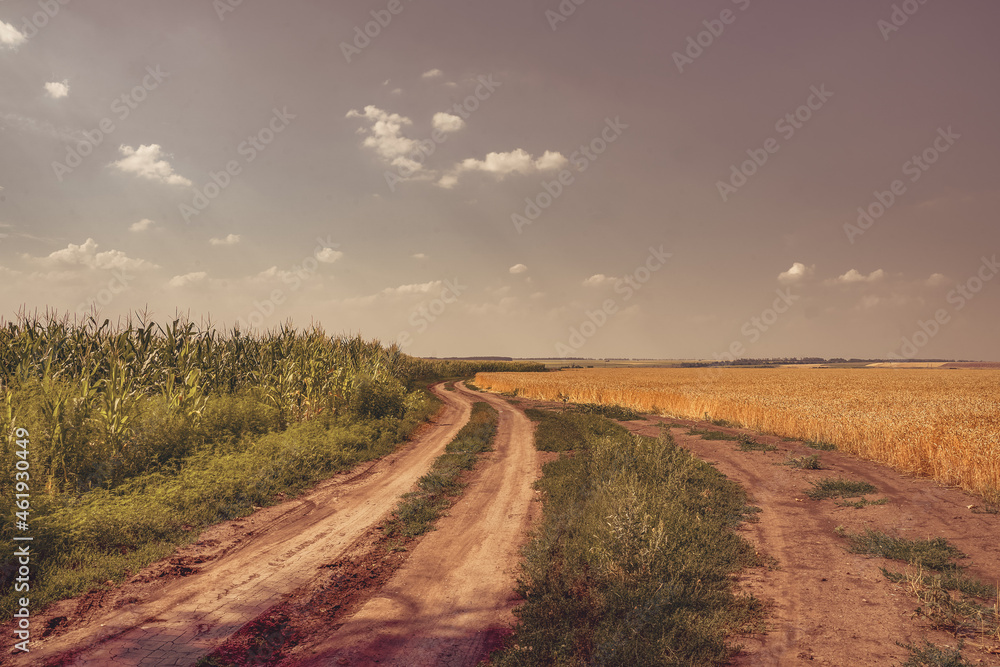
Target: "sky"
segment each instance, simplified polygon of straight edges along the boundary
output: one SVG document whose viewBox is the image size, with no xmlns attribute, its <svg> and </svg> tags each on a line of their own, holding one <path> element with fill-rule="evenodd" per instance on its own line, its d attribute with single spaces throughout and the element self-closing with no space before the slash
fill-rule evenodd
<svg viewBox="0 0 1000 667">
<path fill-rule="evenodd" d="M 0 4 L 0 315 L 9 322 L 22 311 L 118 319 L 141 313 L 160 322 L 182 315 L 197 323 L 261 331 L 289 324 L 393 342 L 417 356 L 606 357 L 724 359 L 735 357 L 937 358 L 997 361 L 1000 326 L 1000 164 L 1000 44 L 995 35 L 1000 8 L 993 0 L 840 0 L 677 0 L 667 3 L 596 0 L 421 1 L 105 0 L 3 0 Z"/>
</svg>

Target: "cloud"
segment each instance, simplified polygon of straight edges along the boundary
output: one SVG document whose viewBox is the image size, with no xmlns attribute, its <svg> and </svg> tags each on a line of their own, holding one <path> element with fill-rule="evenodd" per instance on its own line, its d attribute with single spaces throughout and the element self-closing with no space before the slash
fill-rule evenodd
<svg viewBox="0 0 1000 667">
<path fill-rule="evenodd" d="M 946 275 L 939 273 L 934 273 L 926 280 L 925 284 L 930 287 L 938 287 L 946 284 L 947 280 Z"/>
<path fill-rule="evenodd" d="M 440 293 L 444 285 L 443 281 L 438 280 L 425 283 L 411 284 L 402 285 L 397 287 L 386 288 L 375 294 L 367 296 L 347 298 L 342 301 L 342 305 L 355 306 L 361 306 L 370 305 L 380 300 L 391 299 L 396 299 L 409 296 L 421 296 L 433 293 Z"/>
<path fill-rule="evenodd" d="M 450 133 L 458 131 L 465 127 L 465 122 L 461 117 L 444 112 L 437 112 L 433 117 L 432 123 L 435 130 L 446 133 Z"/>
<path fill-rule="evenodd" d="M 454 168 L 452 172 L 442 177 L 438 182 L 439 186 L 447 189 L 453 187 L 457 183 L 458 177 L 462 172 L 479 171 L 494 174 L 501 178 L 513 173 L 518 173 L 524 175 L 561 168 L 567 164 L 568 160 L 558 152 L 547 151 L 540 157 L 536 159 L 523 149 L 517 149 L 509 152 L 491 152 L 482 160 L 471 158 L 465 159 Z"/>
<path fill-rule="evenodd" d="M 885 274 L 881 269 L 874 271 L 866 277 L 855 269 L 851 269 L 846 273 L 836 278 L 833 282 L 841 284 L 848 284 L 866 282 L 875 282 L 884 278 Z"/>
<path fill-rule="evenodd" d="M 421 76 L 425 79 L 438 78 L 443 76 L 443 72 L 439 69 L 435 68 L 425 72 Z"/>
<path fill-rule="evenodd" d="M 795 262 L 790 269 L 778 275 L 778 281 L 787 284 L 797 282 L 812 275 L 815 269 L 814 265 L 808 267 L 799 262 Z"/>
<path fill-rule="evenodd" d="M 5 46 L 9 48 L 14 49 L 24 43 L 28 39 L 20 31 L 11 24 L 0 21 L 0 46 Z"/>
<path fill-rule="evenodd" d="M 528 267 L 525 265 L 520 263 L 510 267 L 509 272 L 515 275 L 524 273 L 528 271 Z"/>
<path fill-rule="evenodd" d="M 411 257 L 418 260 L 423 260 L 427 259 L 428 256 L 424 253 L 416 253 L 411 256 Z"/>
<path fill-rule="evenodd" d="M 241 235 L 230 234 L 223 238 L 213 238 L 209 240 L 209 243 L 214 246 L 231 246 L 240 243 L 241 239 Z"/>
<path fill-rule="evenodd" d="M 612 284 L 617 282 L 617 278 L 603 274 L 595 274 L 583 281 L 582 285 L 589 287 L 599 287 Z"/>
<path fill-rule="evenodd" d="M 152 228 L 155 224 L 155 222 L 149 219 L 144 219 L 130 225 L 129 230 L 132 232 L 143 232 L 148 230 Z"/>
<path fill-rule="evenodd" d="M 371 123 L 370 135 L 365 138 L 363 145 L 373 149 L 382 158 L 394 166 L 415 165 L 419 169 L 420 165 L 406 158 L 418 148 L 418 142 L 402 136 L 402 127 L 412 125 L 412 121 L 408 118 L 397 114 L 392 114 L 371 105 L 365 107 L 363 114 L 355 110 L 348 111 L 347 118 L 363 118 Z"/>
<path fill-rule="evenodd" d="M 200 283 L 204 281 L 207 277 L 207 272 L 202 271 L 200 272 L 194 272 L 182 275 L 177 275 L 170 279 L 167 286 L 174 288 L 181 288 Z"/>
<path fill-rule="evenodd" d="M 68 79 L 61 82 L 48 82 L 44 84 L 44 87 L 49 96 L 56 99 L 67 97 L 69 93 Z"/>
<path fill-rule="evenodd" d="M 130 259 L 122 251 L 112 250 L 97 253 L 98 243 L 89 237 L 82 245 L 70 244 L 64 249 L 58 250 L 43 258 L 29 258 L 50 266 L 64 266 L 85 267 L 90 269 L 109 270 L 117 269 L 122 270 L 138 270 L 158 268 L 156 265 L 141 259 Z"/>
<path fill-rule="evenodd" d="M 316 253 L 316 259 L 324 263 L 333 263 L 343 257 L 344 253 L 336 250 L 330 247 L 326 247 Z"/>
<path fill-rule="evenodd" d="M 111 164 L 122 172 L 133 174 L 148 179 L 172 185 L 192 186 L 191 181 L 175 173 L 172 166 L 164 159 L 161 147 L 157 144 L 141 145 L 137 149 L 122 144 L 119 148 L 120 153 L 126 157 Z"/>
</svg>

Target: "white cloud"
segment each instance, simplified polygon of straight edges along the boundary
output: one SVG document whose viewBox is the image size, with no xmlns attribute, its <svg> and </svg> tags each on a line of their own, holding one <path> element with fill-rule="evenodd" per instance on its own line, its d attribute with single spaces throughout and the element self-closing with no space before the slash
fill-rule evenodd
<svg viewBox="0 0 1000 667">
<path fill-rule="evenodd" d="M 68 96 L 69 90 L 68 79 L 61 82 L 48 82 L 44 84 L 44 87 L 49 96 L 55 99 L 59 99 Z"/>
<path fill-rule="evenodd" d="M 182 275 L 175 276 L 168 281 L 168 286 L 174 288 L 181 288 L 200 283 L 204 281 L 207 277 L 207 272 L 201 271 L 203 272 L 194 272 Z"/>
<path fill-rule="evenodd" d="M 209 243 L 214 246 L 220 246 L 224 245 L 229 246 L 239 244 L 242 236 L 234 234 L 230 234 L 223 238 L 213 238 L 209 240 Z"/>
<path fill-rule="evenodd" d="M 125 157 L 111 164 L 124 173 L 130 173 L 148 179 L 172 185 L 192 186 L 191 181 L 175 173 L 172 166 L 164 159 L 161 147 L 157 144 L 141 145 L 137 149 L 122 144 L 118 149 Z"/>
<path fill-rule="evenodd" d="M 69 244 L 67 248 L 56 251 L 43 258 L 30 258 L 50 266 L 73 266 L 93 269 L 110 270 L 114 269 L 125 270 L 138 270 L 158 268 L 156 265 L 141 259 L 130 259 L 122 251 L 112 250 L 97 253 L 98 243 L 89 237 L 82 245 Z"/>
<path fill-rule="evenodd" d="M 396 287 L 386 288 L 375 294 L 367 296 L 347 298 L 342 301 L 342 305 L 353 306 L 365 306 L 370 305 L 380 300 L 397 298 L 412 296 L 421 296 L 433 293 L 440 293 L 444 285 L 442 281 L 438 280 L 425 283 L 403 285 Z"/>
<path fill-rule="evenodd" d="M 363 113 L 353 110 L 347 113 L 347 118 L 363 118 L 371 123 L 370 135 L 365 138 L 363 145 L 375 150 L 378 155 L 395 166 L 402 166 L 408 162 L 407 157 L 417 149 L 418 143 L 414 140 L 402 136 L 402 128 L 413 124 L 409 118 L 396 114 L 391 114 L 374 106 L 370 105 L 365 107 Z"/>
<path fill-rule="evenodd" d="M 11 24 L 0 21 L 0 45 L 5 46 L 12 49 L 17 47 L 24 43 L 27 39 L 20 31 Z"/>
<path fill-rule="evenodd" d="M 884 278 L 885 274 L 883 270 L 879 269 L 866 276 L 862 274 L 855 269 L 852 269 L 837 278 L 833 282 L 843 284 L 847 284 L 865 282 L 875 282 Z"/>
<path fill-rule="evenodd" d="M 432 123 L 435 130 L 446 133 L 450 133 L 458 131 L 465 127 L 465 122 L 461 117 L 444 112 L 437 112 L 433 117 Z"/>
<path fill-rule="evenodd" d="M 553 169 L 559 167 L 567 162 L 565 157 L 558 153 L 546 152 L 541 158 L 534 160 L 529 153 L 521 149 L 505 153 L 495 152 L 489 153 L 483 161 L 473 158 L 466 159 L 461 164 L 461 170 L 468 171 L 478 170 L 505 176 L 511 173 L 529 174 L 538 171 Z"/>
<path fill-rule="evenodd" d="M 344 253 L 336 250 L 330 247 L 326 247 L 316 253 L 316 259 L 324 263 L 333 263 L 343 257 Z"/>
<path fill-rule="evenodd" d="M 155 222 L 149 219 L 144 219 L 130 225 L 129 230 L 133 232 L 141 232 L 146 231 L 152 228 L 155 224 Z"/>
<path fill-rule="evenodd" d="M 614 277 L 603 274 L 595 274 L 583 281 L 582 285 L 589 287 L 599 287 L 612 284 L 618 280 Z"/>
<path fill-rule="evenodd" d="M 427 259 L 428 256 L 424 253 L 416 253 L 412 255 L 412 258 L 419 260 L 423 260 Z"/>
<path fill-rule="evenodd" d="M 795 262 L 790 269 L 778 275 L 778 281 L 787 284 L 797 282 L 813 274 L 815 267 L 814 265 L 808 267 L 799 262 Z"/>
<path fill-rule="evenodd" d="M 510 267 L 509 272 L 515 275 L 524 273 L 528 271 L 528 267 L 525 265 L 520 263 Z"/>
<path fill-rule="evenodd" d="M 438 78 L 443 76 L 443 72 L 439 69 L 435 68 L 425 72 L 421 76 L 425 79 Z"/>
</svg>

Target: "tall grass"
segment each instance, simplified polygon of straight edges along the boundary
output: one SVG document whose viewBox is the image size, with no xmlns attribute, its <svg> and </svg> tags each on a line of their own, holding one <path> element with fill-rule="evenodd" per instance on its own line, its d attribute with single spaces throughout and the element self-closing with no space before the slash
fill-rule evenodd
<svg viewBox="0 0 1000 667">
<path fill-rule="evenodd" d="M 540 449 L 560 448 L 566 430 L 580 433 L 575 452 L 547 465 L 538 486 L 544 493 L 544 523 L 526 550 L 519 587 L 526 601 L 515 611 L 519 621 L 504 650 L 493 656 L 492 665 L 663 665 L 722 664 L 732 653 L 726 635 L 761 622 L 764 606 L 754 598 L 739 597 L 734 593 L 732 575 L 745 566 L 759 564 L 755 549 L 733 531 L 751 512 L 743 491 L 712 468 L 674 445 L 668 434 L 659 439 L 634 436 L 613 423 L 590 415 L 553 415 L 571 424 L 558 431 L 556 445 L 539 438 Z"/>
</svg>

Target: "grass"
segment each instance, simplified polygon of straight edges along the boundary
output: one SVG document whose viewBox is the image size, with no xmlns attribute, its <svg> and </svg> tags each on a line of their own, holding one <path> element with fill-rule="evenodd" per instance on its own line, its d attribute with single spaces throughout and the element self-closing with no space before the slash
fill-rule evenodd
<svg viewBox="0 0 1000 667">
<path fill-rule="evenodd" d="M 582 413 L 598 415 L 611 419 L 621 421 L 631 421 L 643 419 L 641 414 L 631 409 L 616 405 L 605 405 L 590 403 L 582 403 L 575 406 L 575 410 Z"/>
<path fill-rule="evenodd" d="M 821 451 L 833 451 L 837 450 L 837 446 L 834 444 L 826 442 L 810 441 L 804 441 L 803 444 L 808 447 L 814 449 Z"/>
<path fill-rule="evenodd" d="M 461 429 L 452 442 L 448 444 L 444 453 L 436 459 L 429 472 L 418 480 L 416 490 L 405 495 L 384 527 L 384 531 L 387 536 L 415 537 L 428 531 L 433 523 L 452 503 L 455 496 L 459 495 L 464 487 L 460 480 L 462 473 L 472 468 L 481 453 L 491 451 L 498 424 L 498 412 L 485 402 L 475 402 L 469 422 Z"/>
<path fill-rule="evenodd" d="M 690 428 L 688 434 L 696 436 L 708 441 L 730 441 L 739 442 L 738 446 L 740 450 L 745 452 L 754 451 L 762 451 L 766 452 L 778 450 L 775 446 L 765 443 L 758 442 L 751 436 L 747 434 L 728 434 L 724 432 L 708 429 Z"/>
<path fill-rule="evenodd" d="M 902 663 L 902 667 L 973 667 L 961 657 L 961 649 L 963 645 L 961 640 L 957 649 L 941 648 L 930 642 L 925 640 L 923 647 L 912 644 L 902 644 L 897 642 L 898 645 L 908 650 L 910 654 L 906 662 Z"/>
<path fill-rule="evenodd" d="M 952 545 L 944 538 L 936 538 L 921 540 L 913 540 L 891 536 L 883 532 L 866 529 L 864 533 L 850 535 L 846 535 L 853 553 L 871 555 L 906 562 L 919 567 L 938 571 L 955 570 L 959 567 L 953 560 L 968 558 L 965 554 Z"/>
<path fill-rule="evenodd" d="M 725 432 L 707 429 L 690 428 L 688 434 L 691 435 L 697 436 L 705 440 L 712 441 L 722 440 L 727 441 L 735 441 L 740 440 L 738 436 L 725 433 Z"/>
<path fill-rule="evenodd" d="M 491 656 L 493 665 L 676 664 L 722 664 L 734 651 L 725 639 L 732 634 L 761 628 L 766 610 L 761 600 L 736 594 L 732 576 L 742 568 L 763 563 L 752 546 L 734 531 L 753 512 L 742 489 L 674 443 L 667 433 L 659 439 L 634 436 L 611 422 L 589 415 L 552 413 L 547 417 L 532 413 L 539 420 L 563 421 L 554 432 L 574 430 L 581 435 L 573 452 L 545 465 L 538 486 L 544 497 L 543 522 L 525 551 L 518 591 L 526 600 L 515 612 L 519 620 L 504 649 Z M 598 419 L 601 423 L 581 422 L 581 418 Z M 549 447 L 543 436 L 538 447 Z"/>
<path fill-rule="evenodd" d="M 878 492 L 877 488 L 867 482 L 850 480 L 841 478 L 825 478 L 811 483 L 813 487 L 807 494 L 811 499 L 818 500 L 834 498 L 848 498 L 857 497 Z"/>
<path fill-rule="evenodd" d="M 776 451 L 777 447 L 769 444 L 756 441 L 753 437 L 747 434 L 739 434 L 738 439 L 739 445 L 739 449 L 744 452 L 757 451 L 767 452 Z"/>
<path fill-rule="evenodd" d="M 529 408 L 524 411 L 529 419 L 538 423 L 535 435 L 536 448 L 540 451 L 559 452 L 574 450 L 584 445 L 588 440 L 596 435 L 620 434 L 625 432 L 623 428 L 603 418 L 592 414 L 567 412 L 561 413 L 535 408 Z"/>
<path fill-rule="evenodd" d="M 840 507 L 847 507 L 855 509 L 862 509 L 868 506 L 880 506 L 888 503 L 888 498 L 883 497 L 879 499 L 872 501 L 863 498 L 856 501 L 845 501 L 837 503 Z"/>
<path fill-rule="evenodd" d="M 786 465 L 794 468 L 812 470 L 818 470 L 823 469 L 819 455 L 812 455 L 796 457 L 790 455 L 782 465 Z"/>
</svg>

